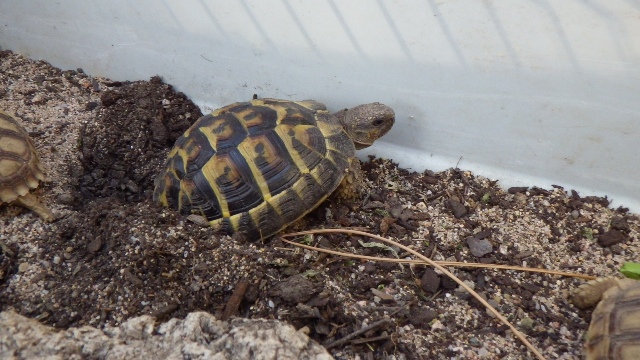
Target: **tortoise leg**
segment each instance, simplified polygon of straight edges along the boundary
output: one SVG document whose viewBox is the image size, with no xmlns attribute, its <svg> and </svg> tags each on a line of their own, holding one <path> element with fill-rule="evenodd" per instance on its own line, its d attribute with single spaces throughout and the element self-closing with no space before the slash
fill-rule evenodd
<svg viewBox="0 0 640 360">
<path fill-rule="evenodd" d="M 362 182 L 363 176 L 359 160 L 356 157 L 351 160 L 351 166 L 347 171 L 341 183 L 336 191 L 339 198 L 347 200 L 353 200 L 361 196 L 363 192 Z"/>
<path fill-rule="evenodd" d="M 34 195 L 28 193 L 25 195 L 17 198 L 16 201 L 23 206 L 37 213 L 41 218 L 47 222 L 52 222 L 55 218 L 52 212 L 42 204 L 38 200 Z"/>
</svg>

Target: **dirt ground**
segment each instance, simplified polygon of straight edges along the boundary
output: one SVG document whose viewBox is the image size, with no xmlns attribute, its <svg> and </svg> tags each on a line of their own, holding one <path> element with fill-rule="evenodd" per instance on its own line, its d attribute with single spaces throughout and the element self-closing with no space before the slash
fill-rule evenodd
<svg viewBox="0 0 640 360">
<path fill-rule="evenodd" d="M 17 115 L 31 135 L 47 170 L 48 180 L 35 192 L 60 218 L 49 225 L 21 206 L 0 206 L 0 310 L 10 309 L 56 327 L 116 325 L 131 317 L 149 313 L 161 319 L 180 318 L 200 309 L 221 317 L 235 289 L 246 286 L 237 317 L 280 319 L 308 332 L 310 337 L 325 345 L 384 319 L 379 325 L 345 343 L 332 345 L 330 350 L 337 359 L 519 359 L 532 357 L 505 327 L 487 313 L 481 305 L 451 281 L 428 267 L 356 261 L 295 248 L 275 237 L 256 243 L 237 241 L 152 204 L 153 180 L 175 140 L 202 114 L 197 106 L 156 76 L 148 81 L 123 82 L 89 76 L 80 69 L 62 71 L 43 61 L 34 61 L 5 50 L 0 53 L 0 108 Z M 623 208 L 611 209 L 607 198 L 583 197 L 569 189 L 515 188 L 504 190 L 494 181 L 457 169 L 417 172 L 399 168 L 391 160 L 373 159 L 362 165 L 367 177 L 367 196 L 348 207 L 331 198 L 289 231 L 328 227 L 362 228 L 391 238 L 435 259 L 540 267 L 600 276 L 614 274 L 625 261 L 638 261 L 640 218 Z M 516 325 L 547 358 L 578 359 L 591 311 L 579 311 L 565 299 L 580 280 L 520 272 L 465 268 L 453 270 Z M 339 234 L 297 239 L 317 246 L 364 255 L 407 258 L 408 254 L 364 238 Z"/>
</svg>

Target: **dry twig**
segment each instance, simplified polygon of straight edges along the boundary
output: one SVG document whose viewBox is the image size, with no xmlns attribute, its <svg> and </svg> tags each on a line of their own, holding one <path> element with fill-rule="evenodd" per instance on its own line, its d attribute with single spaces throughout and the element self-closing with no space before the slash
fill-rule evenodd
<svg viewBox="0 0 640 360">
<path fill-rule="evenodd" d="M 287 237 L 311 234 L 330 233 L 337 233 L 350 234 L 370 237 L 375 239 L 398 247 L 420 258 L 425 262 L 441 271 L 457 283 L 487 308 L 493 315 L 510 328 L 514 335 L 519 338 L 522 343 L 539 359 L 544 360 L 544 356 L 527 340 L 523 334 L 519 331 L 503 316 L 466 284 L 442 266 L 438 264 L 414 250 L 408 247 L 386 238 L 366 232 L 346 229 L 317 229 L 319 230 L 305 231 L 280 235 L 283 237 Z M 356 332 L 331 344 L 332 347 L 338 346 L 356 336 Z"/>
<path fill-rule="evenodd" d="M 351 340 L 352 339 L 369 331 L 375 329 L 384 325 L 392 323 L 391 319 L 386 318 L 372 324 L 358 330 L 344 337 L 329 344 L 324 345 L 326 349 L 330 349 L 341 345 Z"/>
<path fill-rule="evenodd" d="M 240 304 L 245 294 L 248 287 L 249 283 L 247 279 L 241 279 L 237 284 L 233 292 L 226 305 L 223 313 L 221 317 L 221 320 L 225 321 L 237 314 Z"/>
<path fill-rule="evenodd" d="M 592 280 L 598 278 L 595 276 L 587 275 L 583 274 L 546 269 L 497 264 L 473 263 L 446 261 L 438 261 L 432 260 L 433 262 L 442 266 L 466 267 L 483 268 L 523 271 L 578 278 L 586 280 Z M 282 241 L 298 247 L 323 253 L 358 259 L 382 262 L 390 262 L 406 264 L 427 265 L 430 263 L 420 260 L 414 260 L 391 258 L 376 257 L 347 253 L 298 243 L 284 239 Z"/>
</svg>

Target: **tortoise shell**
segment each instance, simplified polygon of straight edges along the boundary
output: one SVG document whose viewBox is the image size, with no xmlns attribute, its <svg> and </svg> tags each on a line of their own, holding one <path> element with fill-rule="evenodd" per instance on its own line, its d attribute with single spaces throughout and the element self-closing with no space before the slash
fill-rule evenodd
<svg viewBox="0 0 640 360">
<path fill-rule="evenodd" d="M 572 300 L 577 307 L 586 308 L 598 305 L 593 312 L 591 322 L 587 333 L 586 348 L 586 359 L 611 359 L 634 360 L 640 359 L 640 282 L 632 279 L 622 279 L 610 277 L 593 280 L 579 287 Z"/>
<path fill-rule="evenodd" d="M 255 99 L 251 101 L 231 104 L 200 118 L 176 142 L 168 157 L 165 168 L 155 180 L 154 200 L 165 206 L 177 209 L 183 214 L 195 214 L 203 216 L 212 226 L 220 227 L 229 233 L 242 232 L 250 239 L 268 237 L 300 218 L 316 207 L 339 186 L 346 173 L 352 168 L 356 147 L 341 120 L 328 112 L 323 104 L 310 100 L 297 102 L 273 99 Z M 385 105 L 385 129 L 372 136 L 378 137 L 387 132 L 393 122 L 393 112 Z"/>
<path fill-rule="evenodd" d="M 38 157 L 33 143 L 28 134 L 15 118 L 6 112 L 0 111 L 0 204 L 16 202 L 35 211 L 44 219 L 49 221 L 53 219 L 53 215 L 48 209 L 38 202 L 36 198 L 28 193 L 37 187 L 40 181 L 45 179 L 43 168 Z"/>
</svg>

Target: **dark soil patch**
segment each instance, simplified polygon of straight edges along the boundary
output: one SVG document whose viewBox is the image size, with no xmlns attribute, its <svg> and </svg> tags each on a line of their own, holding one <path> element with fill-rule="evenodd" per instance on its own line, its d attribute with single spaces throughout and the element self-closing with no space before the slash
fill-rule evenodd
<svg viewBox="0 0 640 360">
<path fill-rule="evenodd" d="M 164 84 L 159 77 L 154 77 L 149 82 L 111 83 L 112 87 L 100 93 L 101 105 L 97 104 L 97 115 L 92 122 L 85 123 L 80 133 L 81 157 L 83 168 L 79 189 L 85 198 L 90 200 L 96 197 L 116 197 L 131 202 L 149 198 L 153 191 L 153 180 L 166 160 L 166 149 L 172 146 L 179 136 L 188 129 L 192 122 L 202 115 L 199 109 L 181 93 L 176 93 L 170 85 Z"/>
</svg>

